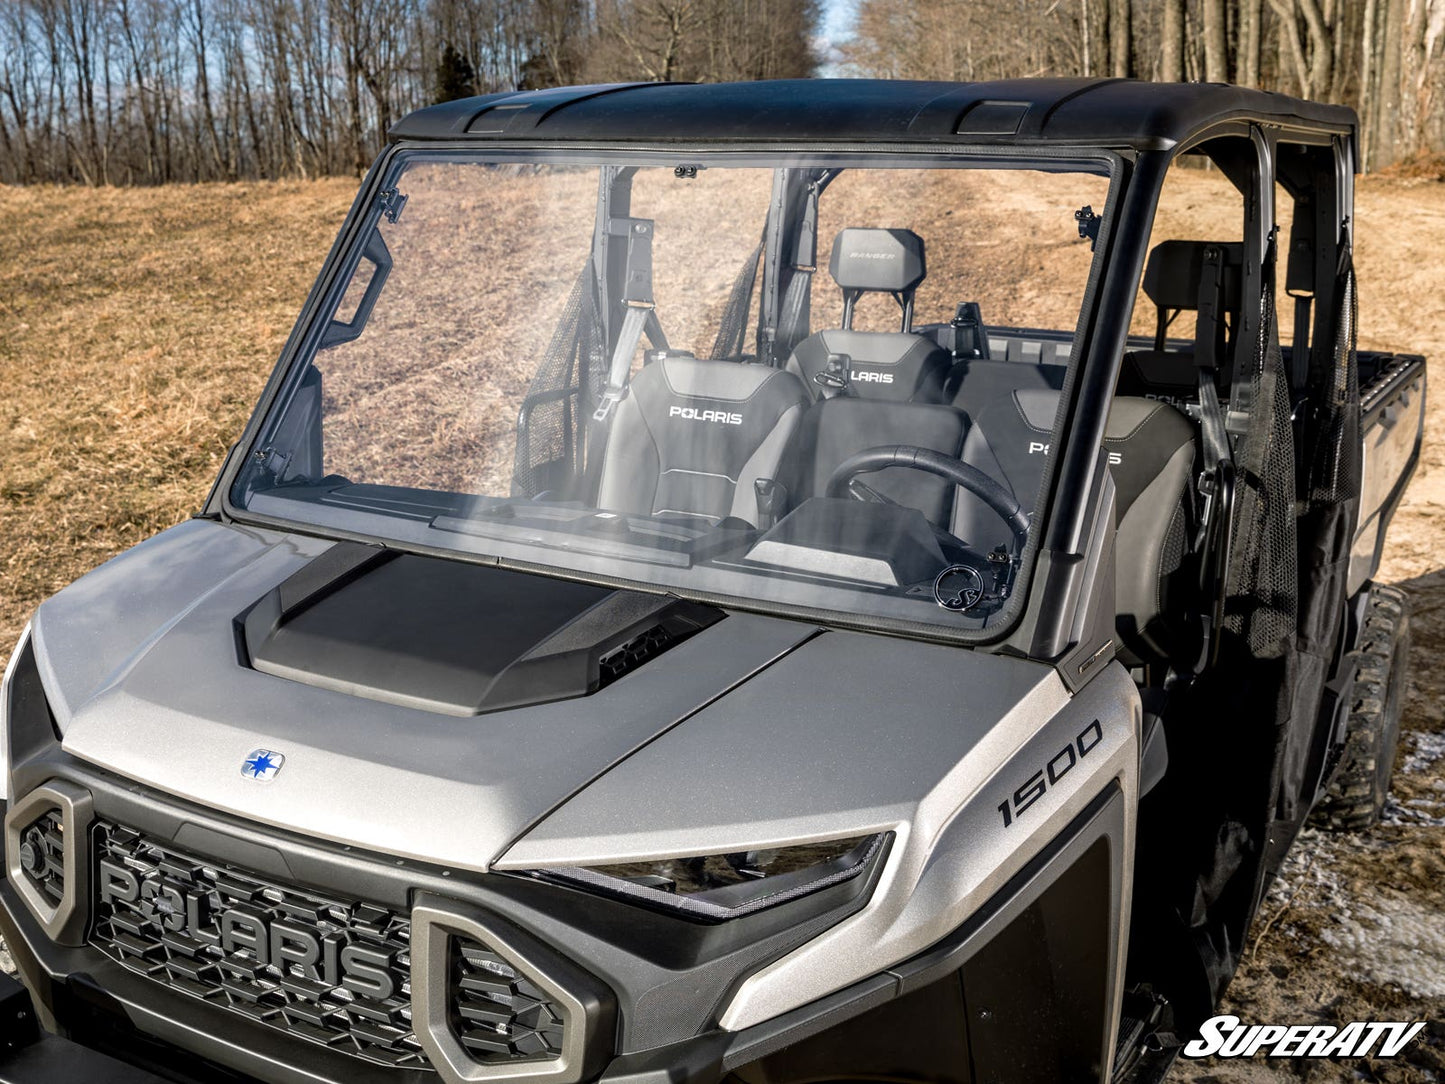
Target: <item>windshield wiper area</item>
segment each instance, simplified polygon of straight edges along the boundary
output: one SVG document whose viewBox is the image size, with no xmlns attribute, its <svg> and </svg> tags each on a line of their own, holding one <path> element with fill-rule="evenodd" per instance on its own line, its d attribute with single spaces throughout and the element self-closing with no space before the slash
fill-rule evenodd
<svg viewBox="0 0 1445 1084">
<path fill-rule="evenodd" d="M 583 507 L 575 503 L 508 501 L 477 509 L 469 515 L 438 515 L 430 521 L 432 529 L 508 542 L 524 542 L 567 551 L 634 560 L 672 567 L 687 568 L 726 549 L 746 547 L 758 532 L 748 524 L 736 520 L 719 523 L 698 517 L 629 515 Z"/>
</svg>

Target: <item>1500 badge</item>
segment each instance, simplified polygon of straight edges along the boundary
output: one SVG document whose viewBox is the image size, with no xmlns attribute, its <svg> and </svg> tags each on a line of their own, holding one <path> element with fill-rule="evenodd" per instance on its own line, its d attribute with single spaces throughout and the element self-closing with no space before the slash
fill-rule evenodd
<svg viewBox="0 0 1445 1084">
<path fill-rule="evenodd" d="M 1049 787 L 1056 785 L 1077 763 L 1089 755 L 1103 740 L 1101 722 L 1096 719 L 1083 729 L 1074 740 L 1063 747 L 1040 768 L 1028 777 L 1013 793 L 1012 797 L 998 805 L 1005 827 L 1011 826 L 1014 821 L 1045 795 Z"/>
</svg>

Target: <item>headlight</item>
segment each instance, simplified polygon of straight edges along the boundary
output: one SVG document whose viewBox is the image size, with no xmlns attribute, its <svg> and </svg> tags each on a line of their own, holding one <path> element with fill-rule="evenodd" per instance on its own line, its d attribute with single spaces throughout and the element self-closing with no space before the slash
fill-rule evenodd
<svg viewBox="0 0 1445 1084">
<path fill-rule="evenodd" d="M 6 665 L 3 677 L 0 681 L 0 800 L 9 800 L 10 762 L 10 729 L 9 724 L 11 684 L 14 671 L 25 650 L 30 636 L 31 629 L 28 623 L 19 637 Z"/>
<path fill-rule="evenodd" d="M 858 877 L 881 857 L 890 832 L 871 835 L 773 849 L 586 867 L 549 868 L 534 872 L 534 876 L 705 921 L 717 922 L 746 915 Z"/>
</svg>

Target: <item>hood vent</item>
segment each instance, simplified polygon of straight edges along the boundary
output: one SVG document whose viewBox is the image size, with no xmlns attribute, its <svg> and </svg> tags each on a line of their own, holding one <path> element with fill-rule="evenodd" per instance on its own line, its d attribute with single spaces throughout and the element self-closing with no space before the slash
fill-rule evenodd
<svg viewBox="0 0 1445 1084">
<path fill-rule="evenodd" d="M 698 630 L 696 626 L 675 630 L 663 625 L 656 625 L 607 653 L 599 661 L 599 688 L 605 687 L 661 654 Z"/>
<path fill-rule="evenodd" d="M 399 553 L 342 541 L 266 594 L 237 619 L 247 662 L 258 671 L 346 694 L 454 716 L 468 716 L 589 695 L 725 616 L 718 608 L 657 595 L 621 590 L 465 562 Z"/>
</svg>

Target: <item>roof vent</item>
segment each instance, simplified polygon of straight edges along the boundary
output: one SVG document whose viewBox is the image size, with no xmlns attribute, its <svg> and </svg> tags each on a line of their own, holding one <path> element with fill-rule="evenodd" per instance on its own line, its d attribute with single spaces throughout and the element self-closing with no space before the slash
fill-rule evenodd
<svg viewBox="0 0 1445 1084">
<path fill-rule="evenodd" d="M 955 134 L 986 136 L 1007 136 L 1016 134 L 1030 107 L 1030 103 L 990 100 L 983 100 L 968 108 L 961 116 Z"/>
</svg>

